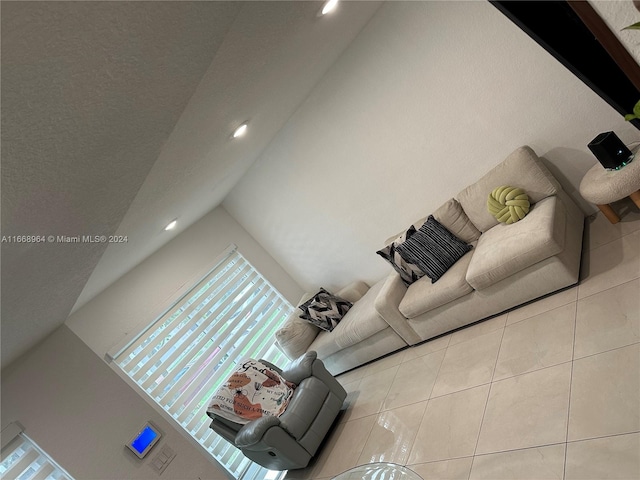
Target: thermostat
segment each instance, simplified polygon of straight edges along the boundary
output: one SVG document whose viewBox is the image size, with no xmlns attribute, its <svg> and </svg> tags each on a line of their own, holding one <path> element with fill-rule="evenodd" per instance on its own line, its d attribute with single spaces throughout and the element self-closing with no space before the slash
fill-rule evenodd
<svg viewBox="0 0 640 480">
<path fill-rule="evenodd" d="M 161 434 L 158 428 L 150 422 L 147 422 L 127 444 L 127 446 L 138 458 L 144 458 L 147 454 L 159 440 L 161 438 Z"/>
</svg>

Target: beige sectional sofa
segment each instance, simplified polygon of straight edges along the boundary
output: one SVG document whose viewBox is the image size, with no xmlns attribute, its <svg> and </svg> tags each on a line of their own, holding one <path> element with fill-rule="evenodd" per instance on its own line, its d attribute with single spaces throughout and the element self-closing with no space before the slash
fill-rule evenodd
<svg viewBox="0 0 640 480">
<path fill-rule="evenodd" d="M 406 287 L 395 272 L 388 277 L 376 299 L 375 308 L 383 318 L 394 321 L 406 321 L 416 335 L 407 342 L 412 345 L 504 311 L 578 282 L 584 223 L 584 214 L 570 198 L 531 148 L 522 146 L 479 180 L 462 191 L 448 203 L 457 202 L 466 216 L 480 234 L 473 242 L 474 247 L 435 283 L 425 277 Z M 512 225 L 500 224 L 486 211 L 486 200 L 490 191 L 501 185 L 519 186 L 526 191 L 533 206 L 526 217 Z M 460 227 L 453 224 L 451 220 L 462 221 L 451 216 L 442 215 L 441 223 L 459 237 Z M 439 218 L 436 210 L 434 217 Z"/>
<path fill-rule="evenodd" d="M 427 275 L 407 286 L 395 271 L 368 290 L 364 284 L 353 285 L 336 294 L 356 303 L 332 332 L 321 332 L 294 314 L 277 335 L 278 342 L 289 357 L 295 358 L 306 350 L 316 350 L 334 375 L 409 345 L 413 345 L 502 312 L 542 296 L 577 283 L 581 258 L 584 215 L 531 148 L 525 146 L 518 149 L 488 173 L 433 212 L 434 218 L 455 235 L 474 247 L 433 284 Z M 531 209 L 524 218 L 510 225 L 500 223 L 486 211 L 487 197 L 494 187 L 509 185 L 523 188 L 529 197 Z M 418 229 L 426 219 L 421 219 L 413 225 Z"/>
<path fill-rule="evenodd" d="M 276 334 L 276 343 L 292 361 L 308 351 L 316 351 L 328 371 L 334 375 L 344 372 L 407 346 L 406 341 L 397 333 L 392 324 L 401 331 L 411 331 L 405 320 L 392 318 L 390 324 L 379 315 L 374 307 L 375 301 L 386 281 L 382 280 L 370 288 L 363 282 L 356 282 L 334 293 L 338 296 L 354 304 L 337 326 L 330 332 L 321 329 L 300 318 L 301 311 L 297 308 Z M 313 294 L 305 294 L 297 305 L 304 303 Z"/>
</svg>

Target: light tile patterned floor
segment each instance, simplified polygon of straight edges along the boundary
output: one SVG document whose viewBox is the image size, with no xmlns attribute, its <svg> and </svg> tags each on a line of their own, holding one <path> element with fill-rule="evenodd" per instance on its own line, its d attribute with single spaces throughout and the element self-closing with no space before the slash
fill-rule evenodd
<svg viewBox="0 0 640 480">
<path fill-rule="evenodd" d="M 382 460 L 406 465 L 427 480 L 532 479 L 600 480 L 609 479 L 640 480 L 640 214 L 632 211 L 618 225 L 612 225 L 599 214 L 588 220 L 581 278 L 579 285 L 481 323 L 398 353 L 337 377 L 349 392 L 346 411 L 328 438 L 321 453 L 307 469 L 289 472 L 287 480 L 326 480 L 353 466 Z"/>
</svg>

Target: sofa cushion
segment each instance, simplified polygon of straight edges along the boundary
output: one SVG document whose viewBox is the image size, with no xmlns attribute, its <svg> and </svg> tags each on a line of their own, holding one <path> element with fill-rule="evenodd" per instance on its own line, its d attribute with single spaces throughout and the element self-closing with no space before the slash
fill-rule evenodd
<svg viewBox="0 0 640 480">
<path fill-rule="evenodd" d="M 436 210 L 433 213 L 434 218 L 444 226 L 448 230 L 457 237 L 466 242 L 471 243 L 477 241 L 481 234 L 465 213 L 457 199 L 451 198 Z M 423 224 L 425 219 L 423 219 L 417 229 Z"/>
<path fill-rule="evenodd" d="M 487 210 L 487 197 L 493 189 L 502 185 L 510 185 L 522 188 L 527 192 L 531 203 L 535 203 L 557 192 L 560 188 L 557 181 L 543 164 L 531 148 L 525 146 L 519 148 L 512 153 L 501 163 L 495 167 L 480 179 L 460 192 L 457 198 L 468 217 L 481 232 L 485 232 L 499 223 Z"/>
<path fill-rule="evenodd" d="M 398 252 L 408 262 L 417 265 L 434 283 L 457 261 L 473 247 L 459 239 L 440 224 L 431 214 L 421 228 L 403 243 L 397 247 Z"/>
<path fill-rule="evenodd" d="M 412 225 L 404 232 L 390 242 L 382 249 L 376 252 L 379 255 L 390 264 L 399 275 L 405 285 L 409 285 L 425 275 L 425 273 L 416 265 L 405 260 L 398 252 L 398 247 L 402 244 L 416 232 L 416 228 Z"/>
<path fill-rule="evenodd" d="M 477 241 L 481 233 L 470 220 L 463 210 L 461 205 L 455 198 L 451 198 L 437 209 L 433 213 L 434 218 L 452 233 L 465 242 L 470 243 Z M 418 230 L 428 218 L 426 216 L 413 223 L 414 230 Z M 385 244 L 389 244 L 403 233 L 399 233 L 385 240 Z"/>
<path fill-rule="evenodd" d="M 472 287 L 468 283 L 465 278 L 468 267 L 475 250 L 472 250 L 467 253 L 457 262 L 435 283 L 430 282 L 428 278 L 422 278 L 410 286 L 401 301 L 398 308 L 403 315 L 408 318 L 413 318 L 433 309 L 457 299 L 473 291 Z"/>
<path fill-rule="evenodd" d="M 282 326 L 275 334 L 276 340 L 279 346 L 291 361 L 303 355 L 321 330 L 318 327 L 299 317 L 299 311 L 297 308 L 289 317 Z"/>
<path fill-rule="evenodd" d="M 487 287 L 547 258 L 555 255 L 563 250 L 566 224 L 566 215 L 562 202 L 558 201 L 556 195 L 544 199 L 535 204 L 525 218 L 513 224 L 498 224 L 481 235 L 467 271 L 466 280 L 474 289 L 479 290 Z"/>
<path fill-rule="evenodd" d="M 336 292 L 336 295 L 352 303 L 354 303 L 362 298 L 370 288 L 365 282 L 361 281 L 354 281 Z"/>
<path fill-rule="evenodd" d="M 380 281 L 370 289 L 359 301 L 355 302 L 353 306 L 332 332 L 321 331 L 308 349 L 316 351 L 319 358 L 325 358 L 332 354 L 344 349 L 368 338 L 389 326 L 377 313 L 374 306 L 375 300 L 384 283 Z"/>
<path fill-rule="evenodd" d="M 332 331 L 351 307 L 352 303 L 348 301 L 330 293 L 322 287 L 314 296 L 298 307 L 302 312 L 300 318 L 308 321 L 323 330 Z"/>
</svg>

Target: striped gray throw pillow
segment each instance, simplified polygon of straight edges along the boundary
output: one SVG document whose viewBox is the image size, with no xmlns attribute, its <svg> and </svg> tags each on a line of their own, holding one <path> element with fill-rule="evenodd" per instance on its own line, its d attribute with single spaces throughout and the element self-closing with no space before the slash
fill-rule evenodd
<svg viewBox="0 0 640 480">
<path fill-rule="evenodd" d="M 403 243 L 397 246 L 396 250 L 405 261 L 417 265 L 434 283 L 458 260 L 473 247 L 451 233 L 430 215 L 425 223 Z"/>
</svg>

